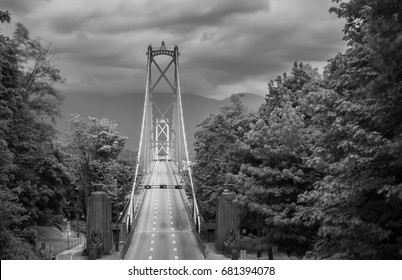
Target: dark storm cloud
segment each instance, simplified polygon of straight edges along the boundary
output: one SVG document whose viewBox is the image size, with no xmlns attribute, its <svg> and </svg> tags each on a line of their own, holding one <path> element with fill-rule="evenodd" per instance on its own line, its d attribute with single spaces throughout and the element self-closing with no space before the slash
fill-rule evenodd
<svg viewBox="0 0 402 280">
<path fill-rule="evenodd" d="M 57 64 L 66 79 L 63 89 L 77 92 L 81 90 L 86 92 L 107 90 L 111 95 L 129 91 L 138 92 L 143 91 L 146 63 L 145 51 L 149 42 L 157 47 L 163 39 L 170 45 L 178 43 L 181 54 L 180 58 L 182 91 L 206 95 L 223 97 L 237 91 L 247 91 L 266 94 L 266 82 L 289 70 L 296 60 L 322 65 L 337 52 L 343 50 L 342 33 L 342 22 L 328 12 L 332 1 L 314 0 L 175 0 L 152 1 L 146 0 L 130 0 L 112 1 L 100 0 L 84 1 L 80 0 L 24 1 L 6 0 L 12 13 L 12 6 L 21 13 L 29 14 L 28 18 L 16 16 L 12 21 L 23 21 L 34 36 L 40 36 L 53 43 L 53 51 L 57 59 Z"/>
<path fill-rule="evenodd" d="M 212 1 L 208 0 L 188 1 L 127 1 L 119 2 L 112 10 L 96 7 L 92 10 L 82 9 L 72 9 L 56 15 L 50 16 L 50 26 L 54 31 L 68 34 L 80 29 L 86 30 L 96 33 L 119 33 L 130 32 L 141 29 L 157 29 L 166 30 L 170 32 L 190 32 L 195 29 L 198 29 L 204 26 L 213 26 L 219 24 L 228 17 L 239 14 L 249 14 L 259 11 L 268 9 L 269 0 L 228 0 Z"/>
<path fill-rule="evenodd" d="M 13 15 L 17 14 L 21 15 L 25 15 L 28 14 L 37 7 L 46 2 L 51 1 L 49 0 L 28 0 L 30 1 L 24 0 L 2 0 L 0 4 L 0 8 L 3 10 L 9 10 L 12 14 Z"/>
</svg>

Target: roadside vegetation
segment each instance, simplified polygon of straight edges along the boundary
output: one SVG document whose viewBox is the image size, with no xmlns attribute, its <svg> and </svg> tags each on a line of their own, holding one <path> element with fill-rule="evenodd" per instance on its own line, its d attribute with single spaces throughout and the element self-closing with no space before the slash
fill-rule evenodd
<svg viewBox="0 0 402 280">
<path fill-rule="evenodd" d="M 397 0 L 362 0 L 336 1 L 338 6 L 329 10 L 345 20 L 344 37 L 348 44 L 347 50 L 330 59 L 322 74 L 310 65 L 296 61 L 290 71 L 269 82 L 265 102 L 256 113 L 249 113 L 239 100 L 239 95 L 232 95 L 232 103 L 222 108 L 220 114 L 212 115 L 200 124 L 195 136 L 196 165 L 193 172 L 196 179 L 199 204 L 205 219 L 213 222 L 215 215 L 216 199 L 226 186 L 234 189 L 237 195 L 234 203 L 242 209 L 241 228 L 247 228 L 259 250 L 278 246 L 303 258 L 314 259 L 402 259 L 402 127 L 402 4 Z"/>
<path fill-rule="evenodd" d="M 116 124 L 104 118 L 91 118 L 84 120 L 78 115 L 71 116 L 68 134 L 64 143 L 57 142 L 57 132 L 54 127 L 56 119 L 60 116 L 59 106 L 63 100 L 63 96 L 56 88 L 57 83 L 64 82 L 60 72 L 52 63 L 51 49 L 49 44 L 38 38 L 33 39 L 25 26 L 18 22 L 13 37 L 9 39 L 0 33 L 0 218 L 0 259 L 38 259 L 37 226 L 59 223 L 64 219 L 75 220 L 85 220 L 86 204 L 93 182 L 103 183 L 113 202 L 113 219 L 122 211 L 124 196 L 128 194 L 132 177 L 132 164 L 135 156 L 124 149 L 126 138 L 120 135 Z M 0 21 L 5 24 L 12 20 L 8 12 L 0 11 Z"/>
</svg>

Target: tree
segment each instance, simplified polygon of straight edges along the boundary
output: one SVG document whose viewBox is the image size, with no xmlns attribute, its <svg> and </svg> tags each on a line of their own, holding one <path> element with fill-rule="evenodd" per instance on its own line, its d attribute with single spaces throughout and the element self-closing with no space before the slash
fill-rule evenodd
<svg viewBox="0 0 402 280">
<path fill-rule="evenodd" d="M 21 229 L 19 227 L 22 221 L 29 218 L 25 210 L 19 202 L 17 196 L 11 193 L 11 191 L 2 187 L 0 191 L 0 260 L 11 259 L 21 260 L 26 259 L 36 259 L 36 256 L 33 251 L 33 246 L 27 243 L 23 238 L 16 236 L 16 233 L 21 233 Z"/>
<path fill-rule="evenodd" d="M 78 187 L 78 191 L 82 194 L 82 211 L 86 213 L 86 205 L 94 183 L 101 183 L 105 185 L 105 191 L 111 198 L 113 204 L 120 199 L 118 188 L 122 188 L 122 186 L 117 186 L 118 178 L 124 174 L 128 175 L 123 163 L 118 162 L 119 155 L 124 148 L 126 137 L 121 136 L 117 129 L 117 125 L 105 118 L 101 119 L 90 117 L 88 122 L 84 122 L 82 118 L 77 114 L 71 116 L 69 123 L 69 131 L 67 135 L 67 141 L 64 146 L 65 152 L 69 154 L 69 165 L 72 169 L 75 176 L 74 184 Z M 117 211 L 113 213 L 117 216 Z"/>
<path fill-rule="evenodd" d="M 199 128 L 195 135 L 195 142 L 194 144 L 196 156 L 196 164 L 193 169 L 197 187 L 196 192 L 197 198 L 200 202 L 199 206 L 204 216 L 209 220 L 215 220 L 216 197 L 224 190 L 228 172 L 236 175 L 239 170 L 243 155 L 238 153 L 238 140 L 249 130 L 250 122 L 252 122 L 252 115 L 240 101 L 241 94 L 231 95 L 231 103 L 221 108 L 221 112 L 216 115 L 212 115 L 198 126 Z"/>
<path fill-rule="evenodd" d="M 371 0 L 367 1 L 353 0 L 351 1 L 333 1 L 341 4 L 330 10 L 347 20 L 344 31 L 349 48 L 345 53 L 336 55 L 329 63 L 324 73 L 327 90 L 315 95 L 313 122 L 320 126 L 321 133 L 314 147 L 314 151 L 308 162 L 309 166 L 324 172 L 325 176 L 314 184 L 314 189 L 299 196 L 299 218 L 309 224 L 315 224 L 320 227 L 313 250 L 305 256 L 313 258 L 360 259 L 398 259 L 402 257 L 400 250 L 402 240 L 400 236 L 402 220 L 401 211 L 402 188 L 400 171 L 402 167 L 401 163 L 402 147 L 400 134 L 402 109 L 400 63 L 401 55 L 399 38 L 402 31 L 400 21 L 401 11 L 401 2 L 391 0 L 383 1 Z"/>
<path fill-rule="evenodd" d="M 239 173 L 235 176 L 237 180 L 236 189 L 238 193 L 236 202 L 254 215 L 250 219 L 254 225 L 258 223 L 257 230 L 263 232 L 262 237 L 257 233 L 257 238 L 263 247 L 270 247 L 274 244 L 303 255 L 312 243 L 311 236 L 315 229 L 306 227 L 295 219 L 298 195 L 311 188 L 312 183 L 320 174 L 306 165 L 306 160 L 311 153 L 310 147 L 314 142 L 313 134 L 314 130 L 306 121 L 309 111 L 305 106 L 308 92 L 313 87 L 313 83 L 320 83 L 320 75 L 309 64 L 297 63 L 296 61 L 290 74 L 286 74 L 269 83 L 269 93 L 266 97 L 266 102 L 259 108 L 257 120 L 241 140 L 241 152 L 244 156 Z"/>
<path fill-rule="evenodd" d="M 50 55 L 50 44 L 44 42 L 41 38 L 31 39 L 28 29 L 20 23 L 17 23 L 17 27 L 14 33 L 11 43 L 16 51 L 17 56 L 19 60 L 20 78 L 20 86 L 29 94 L 26 98 L 31 110 L 35 113 L 38 118 L 44 121 L 49 120 L 54 123 L 56 118 L 60 115 L 59 106 L 64 98 L 57 89 L 52 85 L 63 81 L 59 70 L 52 65 L 52 58 Z"/>
<path fill-rule="evenodd" d="M 30 87 L 26 87 L 27 76 L 26 66 L 34 60 L 37 48 L 41 48 L 40 42 L 30 39 L 26 33 L 23 42 L 28 42 L 23 50 L 16 42 L 18 36 L 10 40 L 2 35 L 0 39 L 0 152 L 2 159 L 0 166 L 0 182 L 2 194 L 2 204 L 7 205 L 8 217 L 1 221 L 1 233 L 7 245 L 2 253 L 7 258 L 33 258 L 35 254 L 29 251 L 35 248 L 36 243 L 35 232 L 32 227 L 39 223 L 47 223 L 57 218 L 57 215 L 62 213 L 62 207 L 65 202 L 64 197 L 70 184 L 68 171 L 57 156 L 57 150 L 53 143 L 55 139 L 55 130 L 49 121 L 56 116 L 57 104 L 47 101 L 47 95 L 57 92 L 52 85 L 60 79 L 49 80 L 44 77 L 49 74 L 50 68 L 39 67 L 35 73 L 41 78 L 35 78 Z M 45 65 L 49 58 L 47 53 L 40 58 L 41 65 Z M 28 33 L 25 27 L 21 25 L 17 29 Z M 2 12 L 2 23 L 4 18 L 8 21 Z"/>
</svg>

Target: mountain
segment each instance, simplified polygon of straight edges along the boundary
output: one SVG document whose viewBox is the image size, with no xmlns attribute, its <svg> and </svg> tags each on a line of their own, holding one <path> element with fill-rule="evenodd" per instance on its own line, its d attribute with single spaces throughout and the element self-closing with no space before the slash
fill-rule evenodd
<svg viewBox="0 0 402 280">
<path fill-rule="evenodd" d="M 90 116 L 99 118 L 104 117 L 118 124 L 118 130 L 125 136 L 129 137 L 126 143 L 126 148 L 137 151 L 140 135 L 144 101 L 144 94 L 124 94 L 116 96 L 110 96 L 102 94 L 87 94 L 65 94 L 65 100 L 61 107 L 62 117 L 57 123 L 56 127 L 60 132 L 60 139 L 64 139 L 64 132 L 68 127 L 68 120 L 71 114 L 78 113 L 85 120 Z M 211 114 L 215 114 L 219 112 L 219 108 L 223 106 L 229 102 L 229 98 L 222 100 L 218 100 L 197 95 L 191 94 L 182 94 L 183 112 L 188 145 L 191 147 L 194 140 L 194 134 L 197 129 L 197 125 L 207 118 Z M 242 99 L 243 103 L 252 110 L 256 110 L 264 101 L 264 97 L 248 93 Z M 155 94 L 155 103 L 160 104 L 161 110 L 165 109 L 163 105 L 167 103 L 170 97 L 168 94 Z"/>
</svg>

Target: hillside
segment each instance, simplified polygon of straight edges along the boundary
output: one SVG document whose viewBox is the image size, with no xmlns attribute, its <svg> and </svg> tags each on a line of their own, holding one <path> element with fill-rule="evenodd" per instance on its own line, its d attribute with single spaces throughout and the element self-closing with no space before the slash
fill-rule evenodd
<svg viewBox="0 0 402 280">
<path fill-rule="evenodd" d="M 125 136 L 130 137 L 127 141 L 127 148 L 133 150 L 137 150 L 140 135 L 142 114 L 143 110 L 144 95 L 131 93 L 115 96 L 110 96 L 99 94 L 76 94 L 66 95 L 66 99 L 61 107 L 63 117 L 57 122 L 57 127 L 60 132 L 60 139 L 63 139 L 63 133 L 68 127 L 68 120 L 70 115 L 74 113 L 79 113 L 84 119 L 88 116 L 97 117 L 105 117 L 118 123 L 118 130 Z M 230 100 L 228 98 L 221 101 L 192 94 L 182 94 L 183 111 L 188 143 L 191 148 L 193 141 L 193 136 L 196 130 L 196 126 L 204 120 L 211 114 L 218 113 L 220 108 Z M 253 110 L 257 109 L 263 102 L 264 98 L 260 96 L 252 94 L 248 94 L 242 99 L 246 106 Z M 168 100 L 169 96 L 164 93 L 159 95 L 155 95 L 156 103 L 161 104 L 161 108 Z"/>
</svg>

